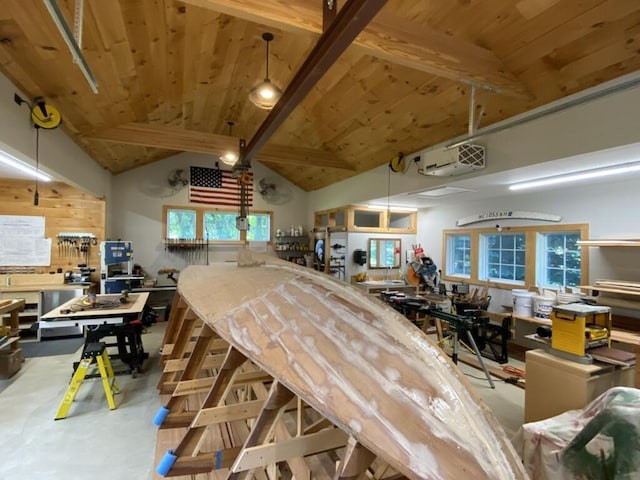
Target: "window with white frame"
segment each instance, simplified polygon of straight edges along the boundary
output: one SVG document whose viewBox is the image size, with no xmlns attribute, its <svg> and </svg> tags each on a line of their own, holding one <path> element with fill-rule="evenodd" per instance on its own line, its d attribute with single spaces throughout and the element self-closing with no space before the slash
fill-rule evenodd
<svg viewBox="0 0 640 480">
<path fill-rule="evenodd" d="M 526 238 L 524 233 L 499 233 L 495 234 L 486 234 L 480 235 L 479 262 L 479 279 L 484 281 L 487 280 L 518 284 L 524 284 L 525 277 Z"/>
<path fill-rule="evenodd" d="M 448 275 L 459 277 L 469 277 L 471 272 L 471 236 L 467 234 L 461 234 L 459 235 L 447 235 L 446 239 L 447 251 L 446 271 Z"/>
<path fill-rule="evenodd" d="M 580 231 L 574 232 L 539 233 L 537 245 L 538 251 L 537 276 L 539 287 L 555 289 L 570 286 L 577 286 L 581 284 L 582 261 L 581 248 L 577 243 L 581 238 Z"/>
<path fill-rule="evenodd" d="M 508 289 L 516 285 L 537 286 L 541 288 L 557 289 L 587 284 L 589 280 L 589 250 L 579 247 L 578 240 L 589 238 L 588 224 L 569 224 L 565 225 L 540 225 L 508 227 L 503 231 L 496 231 L 496 227 L 486 227 L 474 229 L 443 230 L 443 280 L 456 282 L 461 280 L 480 283 L 490 282 L 493 287 Z"/>
</svg>

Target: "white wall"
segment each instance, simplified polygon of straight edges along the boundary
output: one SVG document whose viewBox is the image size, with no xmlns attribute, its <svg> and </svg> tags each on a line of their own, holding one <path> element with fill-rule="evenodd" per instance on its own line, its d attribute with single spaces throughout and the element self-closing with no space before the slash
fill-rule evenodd
<svg viewBox="0 0 640 480">
<path fill-rule="evenodd" d="M 442 231 L 446 229 L 455 229 L 457 219 L 487 211 L 506 210 L 518 210 L 533 211 L 561 215 L 561 224 L 585 223 L 589 224 L 590 238 L 640 237 L 640 218 L 635 207 L 640 201 L 640 191 L 637 180 L 622 180 L 613 182 L 601 182 L 596 185 L 566 187 L 555 189 L 546 189 L 521 195 L 489 199 L 468 203 L 457 203 L 444 207 L 421 210 L 418 217 L 418 235 L 427 254 L 432 257 L 438 266 L 442 267 Z M 612 247 L 601 248 L 590 247 L 590 262 L 589 281 L 593 282 L 598 279 L 610 279 L 640 281 L 640 249 Z M 500 224 L 502 228 L 542 223 L 538 221 L 508 219 L 500 219 L 477 223 L 469 227 L 486 227 Z M 511 303 L 510 292 L 491 289 L 492 301 L 491 311 L 499 311 L 499 305 Z"/>
<path fill-rule="evenodd" d="M 214 167 L 215 162 L 210 155 L 187 153 L 183 153 L 115 176 L 113 180 L 113 189 L 114 193 L 110 206 L 113 218 L 113 227 L 111 238 L 132 241 L 134 250 L 133 260 L 142 266 L 153 277 L 160 268 L 184 268 L 186 264 L 185 259 L 178 255 L 169 254 L 164 248 L 162 241 L 164 237 L 162 211 L 163 205 L 182 206 L 190 205 L 188 198 L 188 186 L 174 194 L 165 197 L 151 192 L 163 190 L 171 171 L 175 169 L 184 169 L 188 179 L 189 166 Z M 257 163 L 251 167 L 254 175 L 254 210 L 270 210 L 274 212 L 274 228 L 289 229 L 290 225 L 302 225 L 307 232 L 312 226 L 308 221 L 308 211 L 307 194 L 262 165 Z M 260 179 L 267 177 L 275 178 L 290 192 L 291 198 L 285 205 L 274 205 L 266 203 L 255 189 Z M 211 246 L 209 252 L 209 262 L 236 260 L 237 247 Z M 268 246 L 268 252 L 272 253 L 272 248 Z"/>
</svg>

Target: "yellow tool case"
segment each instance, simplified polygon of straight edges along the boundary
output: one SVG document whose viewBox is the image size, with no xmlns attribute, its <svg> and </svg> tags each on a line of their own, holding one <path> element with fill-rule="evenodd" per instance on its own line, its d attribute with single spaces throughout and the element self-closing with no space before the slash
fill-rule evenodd
<svg viewBox="0 0 640 480">
<path fill-rule="evenodd" d="M 551 347 L 556 350 L 580 356 L 584 356 L 589 348 L 600 346 L 610 346 L 611 318 L 611 308 L 604 306 L 595 306 L 578 303 L 554 306 L 551 313 L 552 328 Z"/>
</svg>

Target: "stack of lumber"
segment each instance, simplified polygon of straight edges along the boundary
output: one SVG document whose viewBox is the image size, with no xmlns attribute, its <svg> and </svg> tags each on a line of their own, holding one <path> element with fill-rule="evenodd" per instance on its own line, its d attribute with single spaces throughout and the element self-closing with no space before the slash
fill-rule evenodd
<svg viewBox="0 0 640 480">
<path fill-rule="evenodd" d="M 608 306 L 636 310 L 640 310 L 640 282 L 635 282 L 616 280 L 598 280 L 593 284 L 593 289 L 600 291 L 600 295 L 596 297 L 597 304 Z M 629 297 L 623 298 L 619 295 L 628 295 L 637 296 L 637 298 Z"/>
<path fill-rule="evenodd" d="M 594 287 L 604 288 L 609 289 L 618 290 L 622 293 L 635 294 L 640 294 L 640 282 L 632 282 L 616 280 L 598 280 L 594 283 Z"/>
</svg>

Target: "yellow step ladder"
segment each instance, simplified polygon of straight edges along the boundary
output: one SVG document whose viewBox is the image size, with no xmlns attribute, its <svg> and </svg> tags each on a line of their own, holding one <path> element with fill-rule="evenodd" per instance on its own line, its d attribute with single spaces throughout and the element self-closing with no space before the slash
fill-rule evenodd
<svg viewBox="0 0 640 480">
<path fill-rule="evenodd" d="M 71 380 L 68 388 L 60 405 L 56 415 L 55 420 L 66 418 L 68 412 L 91 366 L 95 359 L 99 371 L 108 405 L 111 410 L 116 408 L 113 393 L 119 393 L 119 388 L 115 380 L 115 375 L 111 365 L 108 353 L 104 342 L 97 342 L 95 343 L 89 343 L 84 350 L 82 357 Z"/>
</svg>

